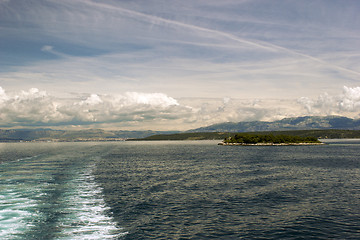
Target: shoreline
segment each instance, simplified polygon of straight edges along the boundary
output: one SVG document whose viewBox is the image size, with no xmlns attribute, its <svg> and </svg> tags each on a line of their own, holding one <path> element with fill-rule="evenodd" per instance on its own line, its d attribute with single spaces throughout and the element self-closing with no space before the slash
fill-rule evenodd
<svg viewBox="0 0 360 240">
<path fill-rule="evenodd" d="M 248 143 L 227 143 L 221 142 L 217 144 L 219 145 L 228 146 L 300 146 L 317 145 L 325 145 L 327 144 L 322 142 L 318 143 L 252 143 L 254 144 Z"/>
</svg>

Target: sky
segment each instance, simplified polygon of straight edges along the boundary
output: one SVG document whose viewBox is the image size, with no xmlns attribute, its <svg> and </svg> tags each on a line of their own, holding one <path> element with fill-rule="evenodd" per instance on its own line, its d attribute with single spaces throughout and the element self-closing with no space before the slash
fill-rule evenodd
<svg viewBox="0 0 360 240">
<path fill-rule="evenodd" d="M 337 115 L 360 119 L 360 0 L 197 0 L 0 0 L 0 128 L 37 128 L 72 129 L 95 128 L 130 130 L 186 130 L 223 122 L 255 121 L 271 121 L 289 117 Z"/>
</svg>

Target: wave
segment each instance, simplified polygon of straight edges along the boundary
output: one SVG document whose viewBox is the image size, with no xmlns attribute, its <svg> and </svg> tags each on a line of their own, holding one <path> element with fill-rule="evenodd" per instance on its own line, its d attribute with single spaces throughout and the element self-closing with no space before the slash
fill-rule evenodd
<svg viewBox="0 0 360 240">
<path fill-rule="evenodd" d="M 12 239 L 17 236 L 24 232 L 28 231 L 33 225 L 31 223 L 31 219 L 37 219 L 37 211 L 35 210 L 37 206 L 37 201 L 28 197 L 19 189 L 7 189 L 0 192 L 0 223 L 1 221 L 0 230 L 0 239 Z M 32 189 L 35 191 L 37 189 Z"/>
<path fill-rule="evenodd" d="M 62 168 L 49 159 L 39 159 L 32 157 L 23 159 L 31 162 L 27 164 L 21 164 L 16 161 L 12 164 L 9 162 L 0 169 L 0 239 L 41 239 L 48 238 L 65 240 L 66 239 L 116 239 L 127 234 L 112 218 L 110 208 L 106 206 L 102 193 L 102 189 L 98 186 L 92 173 L 92 170 L 96 165 L 91 165 L 84 168 L 84 164 Z M 65 172 L 70 177 L 63 180 L 55 181 L 54 177 L 59 172 Z"/>
<path fill-rule="evenodd" d="M 107 214 L 111 213 L 110 208 L 105 205 L 102 194 L 102 190 L 96 183 L 94 177 L 91 173 L 94 166 L 90 166 L 87 170 L 80 175 L 80 177 L 70 182 L 70 187 L 73 191 L 68 192 L 64 199 L 67 203 L 68 209 L 71 213 L 67 218 L 62 221 L 61 227 L 63 230 L 62 232 L 66 237 L 59 239 L 68 239 L 69 236 L 72 239 L 113 239 L 128 234 L 122 230 L 124 229 L 118 227 L 114 220 Z"/>
</svg>

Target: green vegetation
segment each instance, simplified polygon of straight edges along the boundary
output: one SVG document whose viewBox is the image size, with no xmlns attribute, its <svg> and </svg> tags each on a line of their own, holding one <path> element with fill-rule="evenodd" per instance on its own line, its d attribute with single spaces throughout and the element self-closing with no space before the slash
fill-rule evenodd
<svg viewBox="0 0 360 240">
<path fill-rule="evenodd" d="M 245 134 L 266 135 L 272 135 L 276 136 L 279 135 L 284 135 L 304 137 L 310 137 L 327 139 L 327 138 L 331 139 L 338 138 L 360 138 L 360 130 L 336 130 L 333 129 L 329 130 L 303 130 L 283 131 L 279 131 L 249 132 Z M 221 132 L 199 132 L 195 133 L 185 133 L 171 134 L 153 135 L 145 138 L 139 139 L 130 139 L 133 140 L 148 140 L 146 141 L 155 140 L 221 140 L 228 137 L 233 137 L 237 133 Z"/>
<path fill-rule="evenodd" d="M 331 129 L 323 129 L 319 130 L 298 130 L 276 131 L 270 131 L 256 132 L 256 134 L 264 134 L 283 135 L 287 135 L 305 137 L 310 137 L 308 136 L 314 137 L 320 139 L 334 139 L 355 138 L 360 138 L 360 130 L 351 130 Z"/>
<path fill-rule="evenodd" d="M 236 134 L 232 137 L 229 137 L 224 139 L 224 143 L 233 143 L 248 144 L 269 143 L 277 144 L 300 143 L 320 143 L 320 142 L 317 138 L 309 136 L 309 137 L 292 136 L 288 135 L 277 135 L 269 134 L 265 135 L 261 134 L 255 134 L 239 133 L 241 134 Z"/>
<path fill-rule="evenodd" d="M 313 137 L 317 139 L 332 139 L 355 138 L 360 138 L 360 130 L 346 130 L 329 129 L 325 130 L 300 130 L 278 131 L 272 131 L 252 132 L 248 132 L 245 134 L 260 135 L 272 135 L 276 136 L 281 135 L 297 136 L 302 137 Z M 156 140 L 222 140 L 228 137 L 232 137 L 240 133 L 218 132 L 188 132 L 186 133 L 168 134 L 154 135 L 147 137 L 139 139 L 129 139 L 138 141 L 143 140 L 149 141 Z"/>
<path fill-rule="evenodd" d="M 92 129 L 76 131 L 57 130 L 45 129 L 12 129 L 4 130 L 0 129 L 0 142 L 38 141 L 66 141 L 70 142 L 83 141 L 118 141 L 133 138 L 130 140 L 211 140 L 223 140 L 224 138 L 233 137 L 240 132 L 187 132 L 179 133 L 160 131 L 116 131 L 96 129 Z M 277 131 L 247 132 L 247 134 L 254 135 L 274 135 L 272 136 L 284 135 L 304 137 L 314 137 L 318 139 L 351 138 L 360 138 L 360 130 L 347 130 L 328 129 L 324 130 L 299 130 Z"/>
<path fill-rule="evenodd" d="M 203 133 L 186 133 L 168 134 L 154 135 L 147 137 L 139 139 L 130 139 L 128 140 L 135 141 L 140 141 L 144 140 L 148 141 L 165 140 L 218 140 L 223 139 L 228 136 L 229 136 L 229 133 L 206 132 L 205 132 Z"/>
</svg>

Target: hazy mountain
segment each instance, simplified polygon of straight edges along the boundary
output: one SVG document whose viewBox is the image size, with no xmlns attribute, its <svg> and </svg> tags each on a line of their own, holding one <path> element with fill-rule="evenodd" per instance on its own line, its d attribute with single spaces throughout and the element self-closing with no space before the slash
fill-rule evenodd
<svg viewBox="0 0 360 240">
<path fill-rule="evenodd" d="M 121 140 L 131 138 L 142 138 L 153 135 L 158 134 L 165 134 L 178 133 L 175 131 L 108 131 L 99 129 L 95 129 L 74 131 L 61 130 L 43 129 L 19 129 L 1 130 L 0 128 L 0 141 L 34 141 L 32 140 L 41 141 L 102 141 Z"/>
<path fill-rule="evenodd" d="M 328 116 L 324 117 L 316 116 L 307 116 L 305 117 L 287 118 L 277 121 L 271 122 L 257 121 L 245 122 L 241 122 L 235 123 L 231 122 L 216 124 L 191 130 L 187 132 L 245 132 L 268 131 L 300 130 L 321 129 L 339 129 L 360 130 L 360 120 L 358 119 L 356 120 L 344 117 L 334 116 Z"/>
<path fill-rule="evenodd" d="M 319 117 L 308 117 L 286 118 L 278 121 L 270 122 L 257 121 L 232 123 L 230 122 L 217 124 L 205 127 L 199 128 L 184 132 L 185 133 L 208 132 L 248 132 L 271 131 L 301 130 L 322 129 L 339 129 L 360 130 L 360 119 L 356 120 L 344 117 L 335 116 Z M 95 129 L 74 131 L 61 130 L 43 129 L 17 129 L 1 130 L 0 128 L 0 141 L 30 141 L 34 140 L 39 141 L 107 141 L 120 140 L 132 138 L 143 138 L 154 135 L 181 133 L 178 131 L 108 131 L 99 129 Z"/>
</svg>

